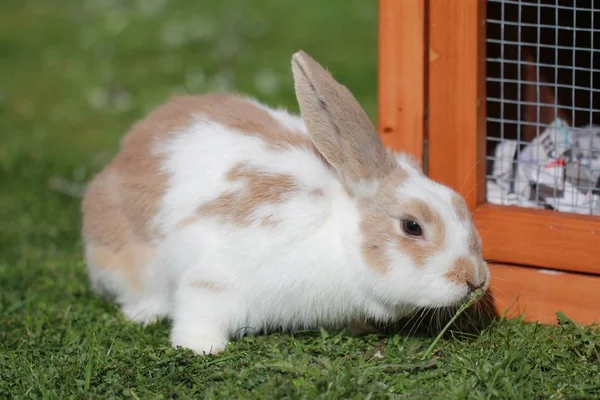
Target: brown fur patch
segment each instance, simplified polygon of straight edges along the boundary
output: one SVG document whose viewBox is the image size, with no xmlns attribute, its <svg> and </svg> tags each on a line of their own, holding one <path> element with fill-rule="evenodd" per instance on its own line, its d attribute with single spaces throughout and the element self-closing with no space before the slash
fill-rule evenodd
<svg viewBox="0 0 600 400">
<path fill-rule="evenodd" d="M 468 283 L 474 286 L 477 286 L 475 279 L 475 266 L 472 261 L 468 258 L 463 256 L 456 259 L 453 265 L 449 271 L 445 275 L 446 278 L 455 283 L 460 284 Z"/>
<path fill-rule="evenodd" d="M 94 266 L 105 269 L 117 270 L 121 272 L 126 280 L 134 290 L 138 290 L 141 284 L 138 271 L 137 266 L 144 266 L 151 262 L 154 256 L 154 249 L 150 246 L 139 243 L 129 243 L 119 250 L 115 251 L 105 246 L 99 245 L 94 245 L 88 246 L 87 256 L 90 263 Z"/>
<path fill-rule="evenodd" d="M 83 222 L 83 233 L 89 250 L 87 255 L 90 264 L 97 268 L 115 270 L 119 270 L 135 291 L 139 286 L 139 272 L 140 262 L 149 262 L 152 258 L 135 256 L 140 247 L 132 229 L 132 225 L 124 213 L 120 204 L 119 192 L 117 188 L 119 183 L 118 176 L 105 169 L 89 185 L 83 204 L 84 215 Z M 144 241 L 146 247 L 150 247 L 151 243 Z"/>
<path fill-rule="evenodd" d="M 264 217 L 259 220 L 253 219 L 253 213 L 263 205 L 282 203 L 292 193 L 301 190 L 293 176 L 262 171 L 245 163 L 240 163 L 230 170 L 225 177 L 228 182 L 240 182 L 245 184 L 242 189 L 226 192 L 217 198 L 200 206 L 198 211 L 201 216 L 217 216 L 237 225 L 246 226 L 258 221 L 262 225 L 272 225 L 279 222 L 271 217 Z"/>
<path fill-rule="evenodd" d="M 453 194 L 451 202 L 452 206 L 454 210 L 457 214 L 460 220 L 466 222 L 471 221 L 472 217 L 471 213 L 463 197 L 457 194 Z"/>
<path fill-rule="evenodd" d="M 361 223 L 361 228 L 364 238 L 362 245 L 362 255 L 369 266 L 376 271 L 383 274 L 387 273 L 389 269 L 389 265 L 391 261 L 385 248 L 396 234 L 394 230 L 394 220 L 389 216 L 384 213 L 377 210 L 365 210 Z"/>
<path fill-rule="evenodd" d="M 82 205 L 84 215 L 83 222 L 83 233 L 87 241 L 92 243 L 110 248 L 116 252 L 121 250 L 131 240 L 131 225 L 127 220 L 121 209 L 118 189 L 119 179 L 112 171 L 106 169 L 98 174 L 88 186 Z"/>
<path fill-rule="evenodd" d="M 184 218 L 177 223 L 176 227 L 180 229 L 193 224 L 197 222 L 199 220 L 199 216 L 195 215 L 194 215 L 192 216 L 191 216 Z"/>
<path fill-rule="evenodd" d="M 203 289 L 214 292 L 220 292 L 224 291 L 225 288 L 221 285 L 214 282 L 202 281 L 195 281 L 191 283 L 191 285 L 197 288 Z"/>
<path fill-rule="evenodd" d="M 83 234 L 87 243 L 102 245 L 116 254 L 136 241 L 149 245 L 161 234 L 150 223 L 158 211 L 160 201 L 166 189 L 167 177 L 161 169 L 165 155 L 155 153 L 155 147 L 166 141 L 182 129 L 191 125 L 195 115 L 204 114 L 211 120 L 234 129 L 243 135 L 254 136 L 262 140 L 274 151 L 292 148 L 303 148 L 322 158 L 307 135 L 284 126 L 265 110 L 240 96 L 228 94 L 211 94 L 202 96 L 187 96 L 177 97 L 151 112 L 146 118 L 135 124 L 122 141 L 120 151 L 106 168 L 94 178 L 90 184 L 82 204 L 83 220 Z M 266 197 L 273 196 L 273 191 L 263 191 L 254 180 L 254 194 L 266 193 Z M 240 207 L 252 208 L 247 197 Z M 123 268 L 135 268 L 124 264 Z M 180 223 L 191 222 L 187 220 Z"/>
<path fill-rule="evenodd" d="M 490 283 L 486 280 L 490 277 L 488 275 L 489 273 L 489 268 L 486 262 L 481 262 L 478 266 L 478 276 L 482 286 L 484 287 Z"/>
<path fill-rule="evenodd" d="M 455 193 L 452 198 L 452 206 L 457 214 L 460 220 L 469 224 L 470 226 L 469 239 L 468 237 L 469 248 L 474 255 L 480 256 L 482 251 L 481 246 L 481 242 L 480 238 L 472 221 L 472 215 L 466 204 L 463 197 Z"/>
<path fill-rule="evenodd" d="M 322 157 L 313 144 L 309 136 L 299 131 L 297 131 L 283 125 L 267 111 L 252 103 L 240 97 L 233 97 L 229 96 L 227 101 L 216 101 L 211 103 L 205 104 L 201 111 L 209 114 L 214 121 L 231 128 L 245 135 L 257 137 L 266 143 L 267 147 L 273 150 L 285 150 L 295 148 L 302 148 L 308 150 L 321 159 Z M 187 100 L 192 101 L 197 98 L 192 97 Z"/>
<path fill-rule="evenodd" d="M 469 234 L 469 248 L 471 252 L 478 256 L 481 256 L 482 252 L 482 243 L 478 233 L 475 227 L 472 223 L 471 228 L 471 230 Z"/>
<path fill-rule="evenodd" d="M 325 193 L 323 189 L 317 188 L 310 191 L 310 194 L 315 197 L 324 197 Z"/>
<path fill-rule="evenodd" d="M 439 213 L 424 202 L 415 200 L 406 202 L 399 201 L 396 195 L 396 190 L 407 177 L 405 172 L 399 169 L 381 184 L 378 193 L 371 199 L 359 202 L 359 208 L 361 215 L 361 229 L 364 239 L 362 246 L 362 253 L 368 265 L 381 273 L 387 273 L 390 262 L 387 252 L 386 247 L 390 245 L 395 246 L 399 251 L 412 257 L 416 265 L 422 266 L 426 258 L 441 250 L 445 243 L 445 234 L 443 222 Z M 425 240 L 407 237 L 398 232 L 400 228 L 394 225 L 402 223 L 397 217 L 409 215 L 432 227 L 432 231 L 429 237 Z"/>
</svg>

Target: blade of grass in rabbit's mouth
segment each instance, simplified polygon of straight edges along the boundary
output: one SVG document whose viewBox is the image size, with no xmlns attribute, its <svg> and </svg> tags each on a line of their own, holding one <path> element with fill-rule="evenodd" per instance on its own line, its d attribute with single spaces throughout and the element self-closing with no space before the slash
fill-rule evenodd
<svg viewBox="0 0 600 400">
<path fill-rule="evenodd" d="M 422 357 L 422 361 L 423 360 L 430 356 L 430 355 L 441 338 L 462 313 L 478 301 L 482 297 L 484 293 L 482 289 L 477 289 L 470 297 L 468 301 L 463 304 L 456 312 L 455 314 L 439 333 L 431 344 L 426 351 Z"/>
</svg>

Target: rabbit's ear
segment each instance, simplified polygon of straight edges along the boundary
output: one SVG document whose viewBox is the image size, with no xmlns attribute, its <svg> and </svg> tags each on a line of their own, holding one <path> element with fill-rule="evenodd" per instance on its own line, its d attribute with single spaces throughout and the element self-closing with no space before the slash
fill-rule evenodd
<svg viewBox="0 0 600 400">
<path fill-rule="evenodd" d="M 534 64 L 535 60 L 529 51 L 523 50 L 523 58 L 526 62 L 523 66 L 523 76 L 525 82 L 523 86 L 523 119 L 527 124 L 522 127 L 524 141 L 532 141 L 535 137 L 543 132 L 554 121 L 559 118 L 570 125 L 570 120 L 558 100 L 556 94 L 545 77 Z"/>
<path fill-rule="evenodd" d="M 331 74 L 303 51 L 299 51 L 292 56 L 292 68 L 295 84 L 295 89 L 302 116 L 315 146 L 323 156 L 338 172 L 344 184 L 351 194 L 356 195 L 363 191 L 377 186 L 376 182 L 397 168 L 397 163 L 383 145 L 375 128 L 365 112 L 347 88 L 336 81 Z"/>
</svg>

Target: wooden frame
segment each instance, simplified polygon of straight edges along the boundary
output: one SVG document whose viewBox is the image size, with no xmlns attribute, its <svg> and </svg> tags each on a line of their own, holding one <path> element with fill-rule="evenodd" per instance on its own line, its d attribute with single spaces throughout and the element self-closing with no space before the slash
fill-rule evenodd
<svg viewBox="0 0 600 400">
<path fill-rule="evenodd" d="M 484 257 L 494 264 L 492 290 L 499 312 L 503 312 L 501 303 L 512 304 L 519 301 L 519 309 L 524 311 L 526 320 L 550 322 L 555 320 L 555 312 L 568 310 L 581 323 L 600 321 L 600 218 L 552 211 L 493 205 L 485 202 L 485 135 L 486 104 L 485 100 L 486 0 L 379 0 L 379 80 L 378 84 L 379 130 L 385 144 L 397 151 L 408 151 L 423 161 L 425 169 L 431 178 L 453 188 L 463 195 L 473 213 L 475 222 L 484 242 Z M 549 274 L 539 268 L 570 272 Z M 422 152 L 425 143 L 429 152 Z M 512 267 L 501 264 L 517 264 Z"/>
<path fill-rule="evenodd" d="M 378 40 L 378 122 L 383 143 L 390 148 L 409 152 L 419 160 L 423 158 L 425 95 L 425 2 L 421 0 L 407 0 L 395 1 L 379 1 L 378 36 L 384 40 Z M 410 135 L 403 134 L 410 131 Z"/>
</svg>

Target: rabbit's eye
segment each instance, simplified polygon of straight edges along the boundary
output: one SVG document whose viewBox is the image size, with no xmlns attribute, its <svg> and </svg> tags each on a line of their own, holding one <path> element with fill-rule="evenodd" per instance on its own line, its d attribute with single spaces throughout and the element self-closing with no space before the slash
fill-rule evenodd
<svg viewBox="0 0 600 400">
<path fill-rule="evenodd" d="M 402 228 L 404 232 L 408 235 L 413 236 L 421 236 L 422 234 L 422 230 L 419 224 L 413 220 L 405 219 L 406 220 L 402 220 Z"/>
</svg>

